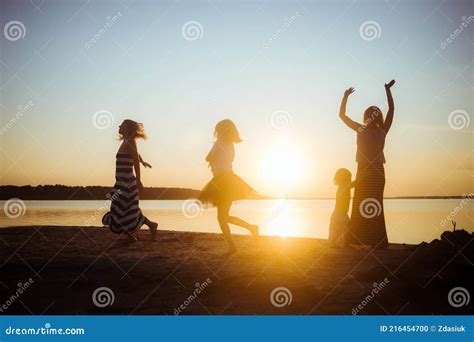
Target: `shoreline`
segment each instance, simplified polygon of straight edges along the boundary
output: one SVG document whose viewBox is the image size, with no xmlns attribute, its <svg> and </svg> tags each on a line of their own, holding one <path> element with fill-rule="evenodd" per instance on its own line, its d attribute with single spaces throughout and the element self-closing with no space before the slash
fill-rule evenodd
<svg viewBox="0 0 474 342">
<path fill-rule="evenodd" d="M 420 196 L 384 197 L 383 200 L 408 200 L 412 199 L 415 200 L 419 199 L 428 200 L 447 200 L 452 199 L 469 200 L 473 199 L 471 195 L 464 196 L 430 196 L 426 197 Z M 250 198 L 238 201 L 254 201 L 277 200 L 293 200 L 302 201 L 309 200 L 307 201 L 318 200 L 335 200 L 335 197 L 309 198 L 298 198 L 267 197 L 263 198 Z M 44 202 L 53 201 L 108 201 L 108 198 L 100 199 L 70 199 L 66 198 L 62 199 L 34 199 L 22 198 L 22 200 L 27 201 L 46 201 Z M 140 199 L 140 201 L 183 201 L 194 198 L 189 198 L 185 198 L 175 199 L 151 199 L 147 198 L 143 199 Z M 12 198 L 9 197 L 4 199 L 0 199 L 0 201 L 6 201 Z M 351 197 L 351 201 L 354 199 Z"/>
<path fill-rule="evenodd" d="M 17 230 L 18 229 L 35 229 L 33 227 L 55 229 L 78 229 L 93 230 L 97 229 L 104 230 L 108 230 L 108 227 L 102 226 L 79 226 L 73 225 L 69 226 L 61 225 L 39 225 L 35 226 L 27 225 L 23 225 L 19 226 L 10 226 L 0 227 L 0 230 L 7 229 Z M 287 239 L 298 241 L 298 240 L 317 243 L 326 244 L 328 240 L 327 239 L 310 237 L 289 236 L 271 235 L 261 235 L 258 237 L 265 238 L 287 240 Z M 177 234 L 183 233 L 213 235 L 222 236 L 222 232 L 202 232 L 187 230 L 159 229 L 159 231 L 168 233 Z M 396 250 L 406 248 L 415 248 L 419 244 L 401 243 L 389 243 L 389 249 Z M 236 233 L 232 232 L 232 236 L 250 237 L 249 233 L 241 233 L 239 229 Z M 142 232 L 148 232 L 148 228 L 145 224 L 139 231 Z M 117 236 L 111 232 L 109 233 L 113 236 Z"/>
<path fill-rule="evenodd" d="M 236 314 L 291 315 L 312 314 L 348 315 L 359 314 L 466 314 L 469 307 L 455 308 L 446 303 L 440 303 L 439 297 L 444 296 L 455 286 L 469 287 L 467 275 L 474 267 L 466 262 L 474 260 L 473 234 L 467 233 L 468 244 L 462 248 L 462 257 L 456 250 L 435 242 L 417 245 L 390 244 L 389 249 L 372 251 L 360 248 L 340 249 L 329 248 L 326 240 L 307 238 L 284 238 L 263 236 L 254 242 L 250 236 L 234 235 L 239 252 L 230 257 L 225 255 L 226 246 L 221 234 L 171 231 L 158 230 L 158 242 L 148 242 L 149 232 L 144 230 L 137 231 L 139 242 L 131 245 L 125 244 L 123 238 L 113 234 L 106 228 L 46 226 L 0 228 L 0 271 L 2 275 L 0 287 L 0 307 L 9 300 L 19 284 L 25 284 L 30 278 L 34 281 L 23 294 L 0 314 L 109 314 L 176 315 L 175 310 L 184 315 Z M 94 304 L 93 293 L 100 288 L 109 288 L 114 297 L 113 303 L 102 308 Z M 274 291 L 284 291 L 272 301 Z M 287 301 L 281 305 L 276 299 Z"/>
</svg>

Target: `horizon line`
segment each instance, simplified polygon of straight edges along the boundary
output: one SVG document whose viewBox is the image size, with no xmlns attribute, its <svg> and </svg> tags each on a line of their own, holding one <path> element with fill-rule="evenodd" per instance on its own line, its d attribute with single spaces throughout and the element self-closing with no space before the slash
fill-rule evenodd
<svg viewBox="0 0 474 342">
<path fill-rule="evenodd" d="M 394 196 L 382 197 L 385 199 L 458 199 L 473 198 L 473 193 L 466 194 L 464 193 L 459 195 L 409 195 Z M 88 185 L 84 186 L 78 185 L 53 184 L 37 185 L 13 185 L 0 185 L 0 188 L 9 187 L 14 187 L 18 188 L 25 187 L 30 187 L 34 188 L 41 187 L 53 187 L 58 186 L 76 188 L 100 187 L 105 188 L 113 188 L 113 186 L 95 185 Z M 260 198 L 249 198 L 249 200 L 287 199 L 296 200 L 318 200 L 335 199 L 335 197 L 317 197 L 281 196 L 282 197 L 276 196 L 260 195 Z M 195 191 L 200 192 L 200 190 L 191 188 L 172 186 L 168 186 L 158 187 L 155 186 L 151 187 L 144 187 L 144 189 L 179 189 L 191 191 Z M 43 200 L 50 200 L 48 199 L 40 199 Z M 151 200 L 149 199 L 141 199 L 144 200 Z M 80 199 L 73 199 L 76 200 L 82 200 Z M 153 199 L 156 200 L 161 200 L 159 199 Z"/>
</svg>

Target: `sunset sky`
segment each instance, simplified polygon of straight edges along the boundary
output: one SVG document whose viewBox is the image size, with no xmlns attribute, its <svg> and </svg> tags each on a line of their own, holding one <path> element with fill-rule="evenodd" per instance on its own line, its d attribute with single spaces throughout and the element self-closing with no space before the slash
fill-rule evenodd
<svg viewBox="0 0 474 342">
<path fill-rule="evenodd" d="M 200 188 L 212 177 L 204 159 L 212 144 L 212 131 L 217 121 L 226 118 L 234 119 L 244 141 L 236 147 L 235 171 L 263 194 L 276 196 L 333 197 L 336 189 L 332 181 L 334 172 L 341 167 L 349 168 L 355 175 L 355 133 L 346 128 L 337 116 L 344 88 L 352 86 L 357 89 L 348 102 L 347 114 L 360 122 L 365 107 L 377 104 L 386 113 L 384 83 L 394 78 L 395 119 L 386 143 L 386 196 L 423 195 L 456 195 L 473 192 L 473 67 L 474 9 L 471 1 L 246 1 L 3 1 L 0 6 L 1 166 L 2 184 L 25 184 L 113 185 L 117 129 L 122 119 L 130 118 L 144 123 L 150 139 L 139 142 L 140 153 L 154 168 L 141 171 L 144 185 Z M 24 38 L 11 37 L 5 27 L 14 20 L 24 25 Z M 112 113 L 108 121 L 94 121 L 94 114 Z"/>
</svg>

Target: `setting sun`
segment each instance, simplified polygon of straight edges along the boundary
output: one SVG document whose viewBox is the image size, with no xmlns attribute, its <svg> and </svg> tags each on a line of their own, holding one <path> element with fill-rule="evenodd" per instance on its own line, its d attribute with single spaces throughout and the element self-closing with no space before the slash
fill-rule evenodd
<svg viewBox="0 0 474 342">
<path fill-rule="evenodd" d="M 304 162 L 300 150 L 294 145 L 288 142 L 279 142 L 267 148 L 264 155 L 261 160 L 260 171 L 265 177 L 269 184 L 275 186 L 282 186 L 286 191 L 290 187 L 294 186 L 301 182 L 304 177 Z"/>
</svg>

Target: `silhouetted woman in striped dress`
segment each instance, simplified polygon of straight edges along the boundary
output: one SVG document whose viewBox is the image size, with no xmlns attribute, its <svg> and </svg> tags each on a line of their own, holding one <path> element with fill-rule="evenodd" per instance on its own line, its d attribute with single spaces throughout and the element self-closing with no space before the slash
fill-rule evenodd
<svg viewBox="0 0 474 342">
<path fill-rule="evenodd" d="M 140 178 L 140 162 L 146 167 L 151 167 L 151 165 L 143 161 L 137 150 L 136 138 L 146 139 L 146 135 L 144 131 L 143 125 L 132 120 L 124 120 L 119 127 L 119 136 L 122 143 L 116 155 L 116 171 L 115 175 L 116 181 L 114 188 L 111 193 L 111 209 L 102 219 L 103 224 L 109 227 L 112 232 L 118 234 L 125 234 L 130 242 L 134 242 L 138 239 L 133 235 L 144 223 L 150 228 L 151 236 L 151 240 L 154 241 L 157 231 L 158 224 L 147 219 L 142 213 L 139 207 L 139 193 L 143 188 Z"/>
<path fill-rule="evenodd" d="M 385 182 L 385 174 L 384 167 L 385 159 L 384 154 L 385 138 L 392 124 L 394 112 L 394 103 L 390 88 L 396 83 L 392 79 L 385 87 L 388 104 L 388 110 L 385 120 L 381 111 L 377 106 L 371 106 L 365 110 L 363 125 L 355 122 L 346 116 L 346 105 L 349 95 L 353 93 L 354 89 L 350 88 L 345 91 L 339 114 L 344 123 L 357 133 L 357 151 L 356 160 L 358 164 L 349 230 L 346 236 L 348 243 L 369 245 L 373 248 L 387 248 L 388 242 L 384 214 L 383 197 Z"/>
</svg>

